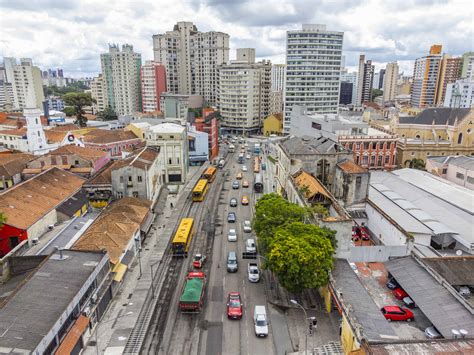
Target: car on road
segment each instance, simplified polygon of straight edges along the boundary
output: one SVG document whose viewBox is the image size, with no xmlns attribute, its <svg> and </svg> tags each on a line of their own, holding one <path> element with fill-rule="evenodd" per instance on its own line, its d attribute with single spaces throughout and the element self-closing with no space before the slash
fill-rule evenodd
<svg viewBox="0 0 474 355">
<path fill-rule="evenodd" d="M 391 289 L 392 290 L 396 290 L 394 289 L 400 288 L 400 286 L 397 281 L 393 278 L 389 278 L 386 284 L 387 288 Z"/>
<path fill-rule="evenodd" d="M 246 157 L 247 160 L 251 159 L 251 155 L 249 154 L 247 154 Z"/>
<path fill-rule="evenodd" d="M 242 318 L 243 312 L 243 306 L 241 302 L 240 292 L 231 292 L 228 294 L 227 303 L 227 315 L 228 319 L 235 319 L 237 320 Z"/>
<path fill-rule="evenodd" d="M 247 239 L 245 245 L 247 254 L 248 253 L 256 253 L 256 247 L 255 240 L 253 239 Z"/>
<path fill-rule="evenodd" d="M 249 233 L 252 231 L 251 223 L 250 220 L 246 220 L 243 222 L 243 226 L 244 232 Z"/>
<path fill-rule="evenodd" d="M 231 242 L 236 242 L 237 240 L 237 236 L 236 229 L 229 229 L 228 236 L 228 241 Z"/>
<path fill-rule="evenodd" d="M 427 327 L 424 332 L 427 338 L 432 339 L 437 339 L 442 337 L 442 336 L 436 328 L 437 327 L 431 326 L 429 327 Z"/>
<path fill-rule="evenodd" d="M 409 295 L 400 287 L 394 290 L 393 289 L 393 294 L 397 299 L 402 300 Z"/>
<path fill-rule="evenodd" d="M 412 312 L 406 308 L 402 308 L 398 306 L 386 306 L 380 309 L 386 319 L 389 321 L 405 321 L 410 322 L 414 320 L 414 316 Z"/>
<path fill-rule="evenodd" d="M 232 184 L 232 189 L 239 189 L 240 185 L 238 181 L 234 181 Z"/>
<path fill-rule="evenodd" d="M 242 166 L 242 171 L 245 172 L 249 171 L 248 170 L 247 166 L 245 165 Z"/>
<path fill-rule="evenodd" d="M 194 267 L 198 269 L 202 268 L 202 267 L 206 260 L 207 259 L 205 255 L 200 254 L 196 254 L 194 257 L 193 262 L 193 267 Z"/>
<path fill-rule="evenodd" d="M 242 182 L 242 186 L 243 188 L 247 188 L 249 187 L 249 183 L 248 180 L 243 180 Z"/>
<path fill-rule="evenodd" d="M 235 223 L 236 221 L 236 214 L 233 212 L 229 212 L 228 215 L 227 219 L 228 223 Z"/>
<path fill-rule="evenodd" d="M 244 195 L 243 197 L 242 195 L 241 204 L 244 205 L 248 205 L 249 203 L 249 201 L 248 196 Z"/>
<path fill-rule="evenodd" d="M 256 263 L 249 263 L 248 266 L 248 280 L 253 283 L 256 283 L 260 281 L 260 272 L 258 268 L 258 264 Z"/>
<path fill-rule="evenodd" d="M 257 337 L 266 337 L 268 334 L 268 321 L 267 316 L 266 309 L 264 305 L 256 305 L 254 309 L 254 319 L 255 333 Z"/>
<path fill-rule="evenodd" d="M 237 180 L 241 180 L 243 178 L 243 174 L 242 173 L 238 173 L 236 177 Z"/>
<path fill-rule="evenodd" d="M 230 201 L 230 207 L 237 207 L 238 205 L 237 199 L 235 198 L 231 198 Z"/>
<path fill-rule="evenodd" d="M 236 252 L 232 251 L 230 251 L 228 252 L 227 261 L 227 271 L 232 273 L 238 271 L 238 264 Z"/>
</svg>

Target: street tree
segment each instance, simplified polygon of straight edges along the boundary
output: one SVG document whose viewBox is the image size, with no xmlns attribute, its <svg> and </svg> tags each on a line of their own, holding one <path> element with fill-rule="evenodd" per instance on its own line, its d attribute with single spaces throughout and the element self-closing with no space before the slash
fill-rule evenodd
<svg viewBox="0 0 474 355">
<path fill-rule="evenodd" d="M 115 112 L 109 107 L 108 107 L 103 110 L 104 111 L 99 111 L 96 116 L 97 120 L 104 121 L 116 120 L 117 118 L 117 116 Z"/>
<path fill-rule="evenodd" d="M 63 111 L 66 115 L 66 116 L 70 117 L 75 115 L 75 108 L 71 106 L 66 106 L 63 110 Z"/>
<path fill-rule="evenodd" d="M 333 259 L 334 249 L 331 244 L 330 239 L 325 236 L 321 228 L 314 225 L 304 225 L 300 222 L 296 222 L 279 228 L 275 231 L 275 236 L 271 243 L 267 257 L 267 265 L 276 275 L 280 283 L 289 291 L 297 293 L 309 288 L 316 288 L 326 284 L 329 279 L 329 273 L 333 266 Z"/>
<path fill-rule="evenodd" d="M 92 98 L 90 93 L 68 93 L 64 95 L 63 99 L 66 105 L 73 107 L 75 111 L 76 119 L 75 123 L 81 127 L 87 127 L 87 118 L 84 116 L 85 112 L 83 109 L 86 106 L 91 106 L 96 100 Z"/>
<path fill-rule="evenodd" d="M 0 229 L 2 228 L 4 224 L 7 220 L 7 219 L 4 213 L 2 212 L 0 212 Z"/>
</svg>

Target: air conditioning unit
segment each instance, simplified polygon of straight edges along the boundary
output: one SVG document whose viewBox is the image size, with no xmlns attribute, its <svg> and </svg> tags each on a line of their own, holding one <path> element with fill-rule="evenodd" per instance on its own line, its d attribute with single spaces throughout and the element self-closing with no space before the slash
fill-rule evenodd
<svg viewBox="0 0 474 355">
<path fill-rule="evenodd" d="M 39 239 L 38 238 L 34 238 L 31 240 L 31 244 L 34 245 L 35 245 L 39 244 Z"/>
</svg>

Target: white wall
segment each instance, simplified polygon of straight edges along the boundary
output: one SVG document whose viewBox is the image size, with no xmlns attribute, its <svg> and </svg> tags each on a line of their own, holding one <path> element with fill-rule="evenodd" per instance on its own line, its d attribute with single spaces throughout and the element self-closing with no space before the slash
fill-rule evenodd
<svg viewBox="0 0 474 355">
<path fill-rule="evenodd" d="M 28 235 L 28 239 L 30 243 L 32 239 L 41 237 L 48 229 L 48 226 L 56 223 L 58 219 L 56 210 L 54 209 L 53 209 L 42 218 L 30 227 L 27 231 Z"/>
</svg>

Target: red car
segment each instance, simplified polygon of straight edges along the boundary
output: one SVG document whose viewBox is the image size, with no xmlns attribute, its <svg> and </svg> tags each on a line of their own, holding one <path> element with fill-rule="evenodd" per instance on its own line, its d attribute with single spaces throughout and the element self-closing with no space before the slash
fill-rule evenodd
<svg viewBox="0 0 474 355">
<path fill-rule="evenodd" d="M 200 254 L 196 254 L 194 257 L 193 264 L 194 268 L 195 268 L 199 269 L 203 267 L 203 265 L 205 262 L 207 258 L 204 255 Z"/>
<path fill-rule="evenodd" d="M 412 312 L 406 308 L 402 308 L 398 306 L 386 306 L 380 309 L 386 319 L 389 321 L 405 321 L 410 322 L 414 320 L 414 316 Z"/>
<path fill-rule="evenodd" d="M 231 292 L 228 294 L 227 305 L 227 317 L 230 319 L 240 319 L 242 318 L 243 310 L 240 294 L 239 292 Z"/>
<path fill-rule="evenodd" d="M 354 242 L 358 241 L 360 236 L 359 237 L 360 229 L 359 232 L 357 227 L 352 227 L 352 239 Z"/>
<path fill-rule="evenodd" d="M 397 299 L 402 300 L 409 295 L 401 288 L 395 288 L 397 289 L 393 290 L 393 294 Z"/>
<path fill-rule="evenodd" d="M 367 230 L 363 227 L 359 230 L 361 230 L 361 236 L 362 240 L 366 241 L 370 240 L 369 234 L 368 234 Z"/>
</svg>

